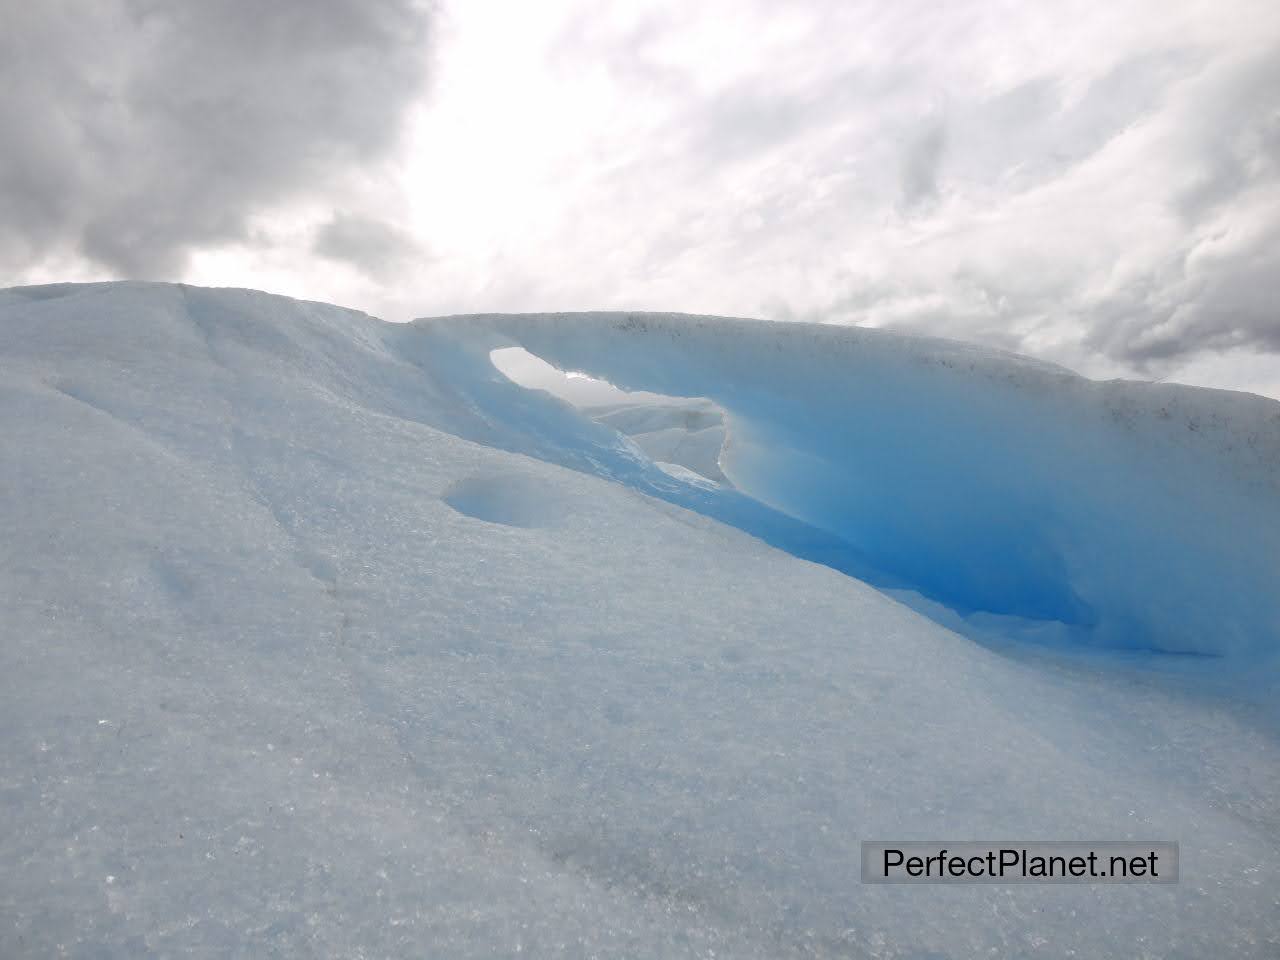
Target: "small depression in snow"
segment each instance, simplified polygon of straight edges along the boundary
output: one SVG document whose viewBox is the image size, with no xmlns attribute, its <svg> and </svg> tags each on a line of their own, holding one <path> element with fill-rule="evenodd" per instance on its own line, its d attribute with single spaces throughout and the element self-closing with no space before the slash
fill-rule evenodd
<svg viewBox="0 0 1280 960">
<path fill-rule="evenodd" d="M 523 528 L 544 528 L 557 526 L 565 517 L 568 509 L 564 499 L 551 484 L 539 478 L 515 473 L 490 473 L 470 476 L 456 482 L 445 493 L 442 500 L 459 513 L 485 522 Z"/>
</svg>

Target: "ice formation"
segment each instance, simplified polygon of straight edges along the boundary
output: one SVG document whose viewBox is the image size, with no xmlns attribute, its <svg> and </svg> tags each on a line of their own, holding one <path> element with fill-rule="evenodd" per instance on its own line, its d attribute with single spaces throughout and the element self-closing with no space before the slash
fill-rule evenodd
<svg viewBox="0 0 1280 960">
<path fill-rule="evenodd" d="M 731 439 L 718 462 L 741 492 L 841 541 L 850 565 L 875 582 L 906 587 L 962 613 L 991 614 L 1064 624 L 1077 640 L 1103 645 L 1225 657 L 1271 658 L 1280 630 L 1280 406 L 1264 397 L 1164 384 L 1089 381 L 1060 368 L 959 343 L 823 325 L 779 324 L 674 315 L 494 315 L 423 322 L 423 333 L 474 349 L 470 375 L 480 379 L 481 353 L 514 343 L 565 369 L 584 371 L 623 388 L 710 399 L 729 415 Z M 498 397 L 495 416 L 524 417 L 526 411 Z"/>
<path fill-rule="evenodd" d="M 1265 697 L 1275 695 L 1278 405 L 1271 400 L 1161 385 L 1101 384 L 1019 358 L 873 332 L 643 314 L 449 318 L 396 326 L 336 307 L 238 291 L 145 284 L 65 285 L 0 291 L 0 956 L 1273 957 L 1280 950 L 1280 741 Z M 871 887 L 858 884 L 860 839 L 1175 839 L 1182 844 L 1182 881 L 1175 886 Z M 728 418 L 721 453 L 712 461 L 730 483 L 705 475 L 712 437 L 678 454 L 667 412 L 589 411 L 517 385 L 492 366 L 491 350 L 515 346 L 624 387 Z M 1061 641 L 1098 657 L 1012 654 L 946 629 L 948 616 L 970 623 L 1064 624 Z"/>
</svg>

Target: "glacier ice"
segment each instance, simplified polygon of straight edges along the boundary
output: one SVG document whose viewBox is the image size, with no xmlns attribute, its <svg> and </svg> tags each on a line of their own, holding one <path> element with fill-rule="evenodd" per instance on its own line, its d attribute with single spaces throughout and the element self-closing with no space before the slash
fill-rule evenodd
<svg viewBox="0 0 1280 960">
<path fill-rule="evenodd" d="M 960 613 L 1004 616 L 1066 625 L 1075 640 L 1105 646 L 1253 660 L 1274 658 L 1280 626 L 1280 406 L 1265 397 L 1163 384 L 1090 381 L 1057 367 L 958 343 L 859 329 L 657 314 L 485 316 L 419 322 L 421 335 L 474 350 L 474 370 L 486 351 L 515 344 L 564 369 L 584 371 L 623 388 L 707 398 L 728 413 L 730 439 L 718 462 L 738 491 L 840 541 L 849 567 L 871 582 L 915 591 Z M 494 406 L 524 418 L 526 410 L 497 395 Z"/>
<path fill-rule="evenodd" d="M 1195 683 L 1234 664 L 1274 694 L 1275 409 L 1270 401 L 1170 387 L 1090 383 L 1025 361 L 892 335 L 627 316 L 444 319 L 397 327 L 349 310 L 243 291 L 125 283 L 0 291 L 0 811 L 0 956 L 251 955 L 761 957 L 1275 956 L 1280 945 L 1280 728 L 1261 705 Z M 1172 887 L 863 887 L 858 881 L 861 838 L 1178 839 L 1183 881 Z M 730 419 L 721 464 L 733 487 L 674 477 L 620 430 L 505 378 L 488 353 L 511 344 L 623 387 L 709 400 Z M 938 624 L 960 613 L 1035 624 L 1072 614 L 1086 642 L 1136 649 L 1104 659 L 1010 656 Z M 898 531 L 939 563 L 968 550 L 975 525 L 1001 511 L 984 478 L 1009 500 L 987 549 L 1011 548 L 1025 569 L 952 581 L 913 566 L 881 542 Z M 838 508 L 835 486 L 865 441 L 860 505 L 894 506 L 871 466 L 882 463 L 911 509 L 864 533 L 861 512 Z M 1141 646 L 1208 652 L 1168 676 Z M 909 464 L 942 470 L 935 486 L 913 490 Z M 929 619 L 885 594 L 930 595 Z M 934 516 L 947 501 L 964 506 L 962 519 Z M 867 383 L 840 385 L 841 364 Z"/>
</svg>

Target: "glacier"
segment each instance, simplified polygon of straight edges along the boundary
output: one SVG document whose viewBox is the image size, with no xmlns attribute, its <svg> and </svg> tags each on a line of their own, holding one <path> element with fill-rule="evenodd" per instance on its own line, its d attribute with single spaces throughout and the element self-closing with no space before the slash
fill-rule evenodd
<svg viewBox="0 0 1280 960">
<path fill-rule="evenodd" d="M 1161 384 L 1096 383 L 1049 365 L 964 345 L 867 330 L 658 314 L 474 315 L 389 324 L 355 311 L 248 291 L 116 282 L 0 291 L 0 720 L 0 955 L 843 957 L 1275 956 L 1280 949 L 1280 731 L 1275 709 L 1280 606 L 1280 403 L 1246 395 Z M 1174 886 L 868 887 L 858 883 L 861 839 L 1172 839 L 1181 842 L 1182 881 Z M 584 409 L 514 382 L 493 364 L 492 352 L 515 347 L 622 389 L 670 398 Z"/>
<path fill-rule="evenodd" d="M 847 565 L 873 582 L 910 589 L 957 611 L 1061 624 L 1073 642 L 1249 660 L 1273 658 L 1280 626 L 1280 407 L 1269 399 L 1231 392 L 1121 381 L 1098 383 L 1047 364 L 954 342 L 861 329 L 674 315 L 542 315 L 447 318 L 426 324 L 431 339 L 451 340 L 455 358 L 471 349 L 466 375 L 482 383 L 485 352 L 516 344 L 565 369 L 584 372 L 627 389 L 708 398 L 728 414 L 732 441 L 721 452 L 719 464 L 737 490 L 838 540 Z M 509 393 L 495 398 L 494 417 L 514 408 Z"/>
</svg>

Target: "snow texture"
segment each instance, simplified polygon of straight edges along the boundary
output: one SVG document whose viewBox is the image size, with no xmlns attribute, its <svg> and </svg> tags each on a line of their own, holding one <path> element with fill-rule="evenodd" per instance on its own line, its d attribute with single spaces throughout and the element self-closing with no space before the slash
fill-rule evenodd
<svg viewBox="0 0 1280 960">
<path fill-rule="evenodd" d="M 0 956 L 891 957 L 1275 957 L 1280 949 L 1280 750 L 1271 713 L 1208 676 L 1274 686 L 1277 404 L 1243 396 L 1173 387 L 1093 383 L 1024 360 L 883 334 L 690 318 L 617 316 L 452 318 L 396 327 L 349 310 L 241 291 L 124 283 L 0 291 L 0 941 Z M 1175 886 L 860 886 L 860 839 L 1178 839 L 1183 881 Z M 634 441 L 549 395 L 519 388 L 489 364 L 489 351 L 513 345 L 624 387 L 710 400 L 729 418 L 721 485 L 664 472 Z M 960 610 L 1077 627 L 1069 641 L 1136 651 L 1093 658 L 1007 653 L 939 625 Z M 849 574 L 854 569 L 919 600 L 931 620 Z M 1216 655 L 1169 658 L 1139 647 Z"/>
</svg>

